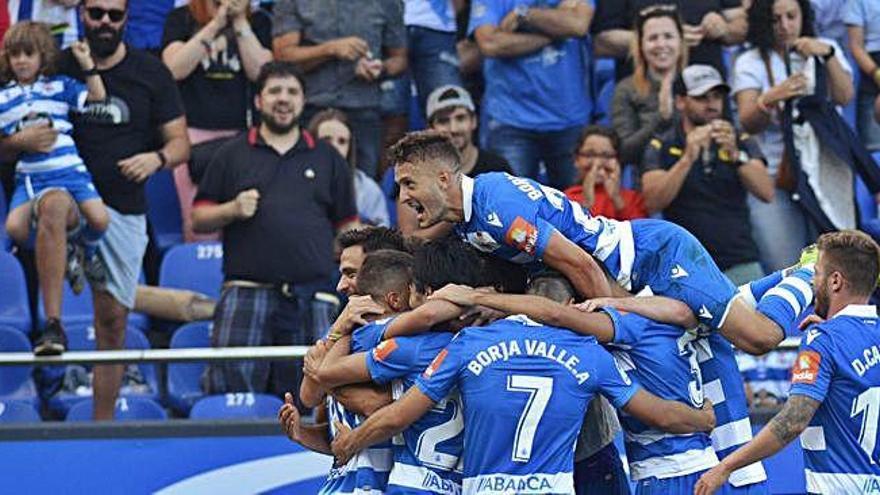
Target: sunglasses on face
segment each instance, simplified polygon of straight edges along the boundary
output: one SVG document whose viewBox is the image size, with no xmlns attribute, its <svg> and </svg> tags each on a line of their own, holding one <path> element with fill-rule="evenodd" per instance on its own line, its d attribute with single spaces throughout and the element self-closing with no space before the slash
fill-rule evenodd
<svg viewBox="0 0 880 495">
<path fill-rule="evenodd" d="M 125 18 L 126 14 L 125 10 L 115 9 L 105 9 L 97 7 L 86 8 L 86 13 L 91 20 L 98 22 L 103 20 L 107 15 L 112 23 L 119 23 Z"/>
</svg>

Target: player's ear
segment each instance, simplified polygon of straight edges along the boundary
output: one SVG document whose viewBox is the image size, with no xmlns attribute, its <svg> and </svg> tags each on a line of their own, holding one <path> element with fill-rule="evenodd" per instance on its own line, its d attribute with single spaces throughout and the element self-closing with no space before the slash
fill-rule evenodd
<svg viewBox="0 0 880 495">
<path fill-rule="evenodd" d="M 830 274 L 829 279 L 829 286 L 832 292 L 838 292 L 842 290 L 844 286 L 845 281 L 842 274 L 838 271 L 835 271 Z"/>
<path fill-rule="evenodd" d="M 395 312 L 399 312 L 403 309 L 405 300 L 405 296 L 397 291 L 389 291 L 385 296 L 385 304 Z"/>
</svg>

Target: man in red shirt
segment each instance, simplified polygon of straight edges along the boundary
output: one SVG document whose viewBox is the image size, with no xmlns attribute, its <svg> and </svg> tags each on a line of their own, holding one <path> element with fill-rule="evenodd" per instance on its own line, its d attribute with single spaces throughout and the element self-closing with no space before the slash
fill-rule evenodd
<svg viewBox="0 0 880 495">
<path fill-rule="evenodd" d="M 574 159 L 578 177 L 578 185 L 570 187 L 564 191 L 567 196 L 589 210 L 591 214 L 619 220 L 628 220 L 648 217 L 642 196 L 638 191 L 621 188 L 621 166 L 618 159 L 619 138 L 611 128 L 593 125 L 584 129 L 578 141 Z"/>
</svg>

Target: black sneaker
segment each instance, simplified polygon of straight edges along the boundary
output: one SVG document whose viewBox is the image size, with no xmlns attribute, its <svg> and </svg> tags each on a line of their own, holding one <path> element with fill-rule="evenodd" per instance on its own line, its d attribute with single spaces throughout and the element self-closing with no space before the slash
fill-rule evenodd
<svg viewBox="0 0 880 495">
<path fill-rule="evenodd" d="M 84 264 L 84 275 L 94 290 L 95 289 L 102 289 L 106 287 L 108 274 L 105 264 L 97 253 L 95 253 L 90 257 L 86 257 Z"/>
<path fill-rule="evenodd" d="M 84 270 L 84 257 L 82 247 L 77 244 L 68 242 L 67 247 L 67 263 L 65 275 L 72 290 L 75 295 L 79 295 L 84 290 L 86 281 Z"/>
<path fill-rule="evenodd" d="M 59 320 L 54 318 L 47 320 L 46 324 L 41 335 L 36 344 L 33 351 L 35 355 L 40 356 L 60 355 L 67 349 L 67 338 Z"/>
</svg>

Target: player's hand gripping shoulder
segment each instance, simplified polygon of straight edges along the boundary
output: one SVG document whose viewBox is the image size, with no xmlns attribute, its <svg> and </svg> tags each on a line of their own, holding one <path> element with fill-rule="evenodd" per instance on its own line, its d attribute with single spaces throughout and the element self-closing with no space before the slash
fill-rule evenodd
<svg viewBox="0 0 880 495">
<path fill-rule="evenodd" d="M 385 310 L 369 296 L 352 296 L 334 323 L 329 334 L 336 336 L 348 335 L 356 328 L 364 325 L 368 322 L 365 317 L 368 315 L 381 315 Z"/>
</svg>

